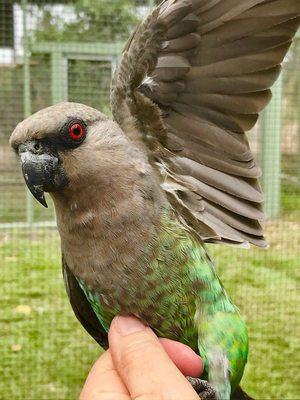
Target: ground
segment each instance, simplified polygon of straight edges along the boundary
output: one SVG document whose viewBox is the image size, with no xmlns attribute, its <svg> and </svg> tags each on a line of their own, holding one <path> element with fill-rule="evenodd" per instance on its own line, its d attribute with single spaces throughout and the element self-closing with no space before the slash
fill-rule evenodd
<svg viewBox="0 0 300 400">
<path fill-rule="evenodd" d="M 89 337 L 74 317 L 64 290 L 60 267 L 59 239 L 55 230 L 37 230 L 28 232 L 8 229 L 0 231 L 0 343 L 0 399 L 27 400 L 67 400 L 76 398 L 91 365 L 101 352 L 98 346 Z M 282 199 L 282 207 L 283 211 L 281 219 L 268 223 L 266 235 L 270 245 L 268 250 L 251 249 L 250 251 L 213 245 L 209 249 L 216 261 L 219 273 L 226 288 L 246 319 L 250 334 L 250 358 L 243 381 L 243 387 L 257 399 L 280 399 L 291 400 L 300 398 L 299 367 L 297 360 L 300 350 L 299 332 L 300 226 L 300 188 L 289 182 L 283 184 Z M 11 194 L 1 207 L 6 217 L 4 222 L 9 222 L 9 217 L 15 198 Z"/>
<path fill-rule="evenodd" d="M 1 364 L 0 399 L 55 400 L 76 398 L 91 365 L 100 353 L 99 349 L 83 330 L 73 315 L 64 291 L 60 269 L 59 241 L 54 230 L 44 232 L 18 235 L 11 233 L 0 234 L 0 252 L 3 256 L 0 278 L 1 296 L 0 301 L 1 343 L 0 354 Z M 297 399 L 300 392 L 298 376 L 299 370 L 296 360 L 300 350 L 297 335 L 296 309 L 299 305 L 300 293 L 295 290 L 300 277 L 298 244 L 300 237 L 300 226 L 287 217 L 267 226 L 267 233 L 270 243 L 270 249 L 266 251 L 253 249 L 249 251 L 216 246 L 211 250 L 219 266 L 219 272 L 226 287 L 245 317 L 250 330 L 251 349 L 249 362 L 243 382 L 243 386 L 258 399 Z"/>
</svg>

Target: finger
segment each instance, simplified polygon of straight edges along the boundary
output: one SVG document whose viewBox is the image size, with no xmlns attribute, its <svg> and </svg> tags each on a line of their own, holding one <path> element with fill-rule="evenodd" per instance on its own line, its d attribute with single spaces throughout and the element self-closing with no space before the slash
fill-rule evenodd
<svg viewBox="0 0 300 400">
<path fill-rule="evenodd" d="M 203 363 L 200 357 L 189 347 L 181 343 L 171 340 L 163 338 L 158 339 L 166 352 L 171 359 L 179 370 L 181 371 L 183 375 L 193 377 L 198 377 L 202 375 L 203 369 Z"/>
<path fill-rule="evenodd" d="M 118 316 L 113 321 L 109 333 L 109 340 L 111 355 L 115 366 L 124 383 L 129 391 L 132 398 L 136 400 L 144 399 L 142 400 L 158 398 L 161 400 L 199 400 L 196 393 L 185 378 L 170 359 L 157 338 L 151 330 L 143 325 L 139 320 L 133 317 L 128 317 Z"/>
<path fill-rule="evenodd" d="M 111 355 L 109 351 L 107 351 L 98 359 L 90 371 L 80 396 L 80 400 L 113 400 L 117 399 L 124 400 L 130 400 L 130 397 L 125 385 L 120 378 L 116 370 L 112 361 Z"/>
</svg>

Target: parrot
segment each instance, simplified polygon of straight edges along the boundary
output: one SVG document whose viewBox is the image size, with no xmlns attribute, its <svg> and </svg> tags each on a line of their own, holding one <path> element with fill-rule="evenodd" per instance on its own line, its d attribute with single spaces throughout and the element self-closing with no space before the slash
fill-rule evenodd
<svg viewBox="0 0 300 400">
<path fill-rule="evenodd" d="M 248 331 L 239 310 L 229 297 L 218 276 L 214 262 L 207 249 L 207 244 L 222 244 L 248 248 L 251 244 L 263 248 L 267 247 L 264 231 L 263 193 L 259 181 L 261 171 L 250 148 L 247 132 L 256 125 L 259 114 L 271 100 L 271 88 L 281 72 L 281 66 L 299 26 L 300 16 L 300 0 L 164 0 L 149 13 L 132 34 L 125 46 L 113 75 L 110 95 L 111 117 L 84 104 L 65 101 L 41 110 L 19 123 L 11 135 L 10 144 L 19 157 L 25 182 L 34 197 L 46 208 L 45 192 L 49 193 L 54 203 L 58 230 L 61 242 L 63 276 L 67 294 L 76 317 L 101 347 L 108 348 L 107 334 L 112 320 L 118 314 L 137 316 L 160 336 L 186 343 L 203 358 L 204 372 L 201 378 L 189 380 L 202 399 L 228 400 L 238 395 L 247 398 L 240 385 L 248 357 Z"/>
</svg>

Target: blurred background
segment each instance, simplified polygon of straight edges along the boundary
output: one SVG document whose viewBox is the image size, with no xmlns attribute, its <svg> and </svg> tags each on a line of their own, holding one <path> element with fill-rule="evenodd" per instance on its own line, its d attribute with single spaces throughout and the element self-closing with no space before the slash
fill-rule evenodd
<svg viewBox="0 0 300 400">
<path fill-rule="evenodd" d="M 25 117 L 42 108 L 64 100 L 81 102 L 109 113 L 109 96 L 110 80 L 124 42 L 134 27 L 154 4 L 154 0 L 76 0 L 72 1 L 44 0 L 0 0 L 0 325 L 0 399 L 65 400 L 76 398 L 91 365 L 101 351 L 83 330 L 73 315 L 64 290 L 60 264 L 60 245 L 56 230 L 53 208 L 42 209 L 28 193 L 23 183 L 17 158 L 8 146 L 8 138 L 15 125 Z M 257 399 L 300 399 L 299 371 L 300 337 L 299 314 L 300 240 L 300 35 L 285 60 L 282 77 L 275 86 L 273 99 L 249 137 L 264 172 L 262 182 L 266 195 L 265 209 L 268 216 L 266 233 L 270 246 L 268 250 L 245 250 L 216 246 L 209 247 L 225 286 L 245 317 L 250 331 L 250 359 L 243 382 L 244 388 Z"/>
</svg>

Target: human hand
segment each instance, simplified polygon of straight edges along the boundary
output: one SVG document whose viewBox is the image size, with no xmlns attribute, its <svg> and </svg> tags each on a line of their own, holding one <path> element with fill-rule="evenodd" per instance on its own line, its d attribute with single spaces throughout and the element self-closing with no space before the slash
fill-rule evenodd
<svg viewBox="0 0 300 400">
<path fill-rule="evenodd" d="M 109 342 L 109 350 L 102 355 L 91 369 L 80 396 L 80 400 L 128 400 L 132 399 L 139 400 L 199 400 L 198 396 L 184 376 L 198 377 L 204 369 L 200 357 L 188 347 L 180 343 L 165 339 L 158 339 L 151 329 L 142 324 L 138 319 L 130 316 L 126 317 L 118 316 L 112 322 L 108 336 Z"/>
</svg>

